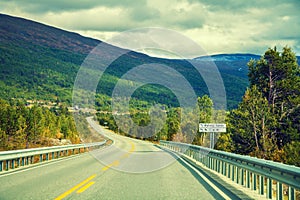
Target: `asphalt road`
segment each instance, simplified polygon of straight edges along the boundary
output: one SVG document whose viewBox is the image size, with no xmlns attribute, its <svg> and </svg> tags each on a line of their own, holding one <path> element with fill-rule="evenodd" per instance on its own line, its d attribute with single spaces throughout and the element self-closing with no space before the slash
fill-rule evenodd
<svg viewBox="0 0 300 200">
<path fill-rule="evenodd" d="M 89 118 L 89 123 L 99 132 L 106 135 L 114 140 L 114 144 L 109 147 L 74 157 L 58 161 L 17 172 L 0 176 L 0 200 L 11 199 L 106 199 L 203 199 L 207 200 L 212 199 L 225 199 L 208 182 L 184 161 L 148 142 L 136 140 L 125 137 L 119 136 L 99 126 Z"/>
</svg>

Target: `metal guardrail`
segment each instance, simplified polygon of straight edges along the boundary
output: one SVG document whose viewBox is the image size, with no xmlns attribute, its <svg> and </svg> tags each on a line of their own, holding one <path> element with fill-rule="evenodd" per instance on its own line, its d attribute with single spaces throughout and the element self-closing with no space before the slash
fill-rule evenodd
<svg viewBox="0 0 300 200">
<path fill-rule="evenodd" d="M 184 154 L 192 158 L 201 163 L 205 166 L 229 178 L 233 181 L 249 189 L 258 191 L 258 194 L 265 195 L 267 199 L 272 199 L 274 191 L 276 194 L 276 199 L 280 200 L 284 198 L 284 189 L 283 185 L 285 186 L 287 194 L 289 200 L 298 199 L 295 194 L 300 191 L 300 168 L 298 167 L 275 162 L 267 160 L 260 159 L 253 157 L 241 155 L 220 151 L 199 146 L 168 141 L 160 141 L 160 145 L 169 148 L 170 150 Z M 274 182 L 276 182 L 276 187 L 272 187 Z"/>
<path fill-rule="evenodd" d="M 95 147 L 99 147 L 105 145 L 106 141 L 107 140 L 104 141 L 95 143 L 79 144 L 59 146 L 46 147 L 40 148 L 35 148 L 18 150 L 6 151 L 0 152 L 0 173 L 4 171 L 8 171 L 8 170 L 36 163 L 37 162 L 41 162 L 55 159 L 59 158 L 63 156 L 67 156 L 77 154 L 84 152 L 88 152 L 89 148 Z"/>
</svg>

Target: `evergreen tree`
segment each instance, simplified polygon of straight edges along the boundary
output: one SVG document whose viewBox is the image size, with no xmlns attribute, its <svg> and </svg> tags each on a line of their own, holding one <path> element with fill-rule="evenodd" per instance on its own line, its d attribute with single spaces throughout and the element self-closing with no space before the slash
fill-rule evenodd
<svg viewBox="0 0 300 200">
<path fill-rule="evenodd" d="M 0 150 L 5 150 L 7 147 L 7 135 L 6 135 L 5 131 L 3 131 L 0 127 Z"/>
<path fill-rule="evenodd" d="M 26 131 L 26 148 L 30 147 L 29 146 L 29 143 L 33 142 L 35 144 L 40 141 L 45 129 L 45 119 L 43 113 L 42 108 L 36 105 L 35 105 L 31 107 L 28 113 L 27 118 L 26 120 L 28 125 Z"/>
<path fill-rule="evenodd" d="M 275 132 L 274 130 L 277 125 L 276 120 L 271 112 L 268 102 L 266 98 L 262 97 L 262 94 L 255 85 L 246 91 L 242 101 L 237 109 L 231 112 L 228 118 L 228 124 L 230 124 L 227 130 L 231 133 L 235 151 L 241 154 L 249 154 L 251 153 L 258 157 L 270 158 L 272 156 L 272 152 L 276 149 L 276 138 L 274 134 Z"/>
<path fill-rule="evenodd" d="M 273 160 L 286 162 L 290 164 L 294 164 L 299 165 L 299 148 L 296 146 L 300 144 L 300 71 L 295 54 L 288 47 L 284 47 L 282 53 L 278 52 L 276 48 L 267 50 L 264 55 L 257 61 L 252 60 L 248 63 L 249 69 L 249 77 L 250 87 L 246 92 L 237 110 L 231 111 L 228 117 L 228 133 L 222 134 L 231 138 L 227 140 L 227 145 L 219 145 L 220 149 L 225 150 L 230 149 L 237 153 L 248 154 Z"/>
<path fill-rule="evenodd" d="M 202 123 L 207 123 L 211 122 L 212 118 L 213 108 L 213 103 L 211 99 L 210 99 L 208 95 L 204 95 L 203 97 L 198 97 L 197 102 L 198 102 L 199 112 L 199 121 Z"/>
<path fill-rule="evenodd" d="M 210 99 L 208 95 L 205 95 L 201 97 L 198 97 L 197 102 L 199 109 L 199 122 L 202 123 L 210 123 L 212 122 L 213 108 L 213 103 L 211 99 Z M 204 143 L 204 139 L 207 134 L 205 133 L 201 133 L 198 131 L 195 138 L 193 143 L 199 145 L 203 145 Z"/>
<path fill-rule="evenodd" d="M 180 128 L 181 111 L 180 108 L 171 108 L 168 113 L 167 126 L 168 124 L 168 134 L 167 139 L 169 140 L 173 140 L 174 134 L 175 136 L 178 132 Z"/>
<path fill-rule="evenodd" d="M 25 143 L 26 127 L 27 127 L 26 120 L 22 115 L 20 115 L 17 120 L 17 130 L 14 134 L 13 139 L 14 145 L 15 145 L 13 149 L 21 149 L 25 148 Z"/>
<path fill-rule="evenodd" d="M 271 107 L 271 111 L 276 117 L 279 124 L 276 131 L 277 143 L 280 148 L 291 141 L 291 139 L 295 139 L 299 140 L 300 126 L 300 87 L 300 69 L 297 63 L 297 58 L 290 48 L 284 47 L 282 53 L 278 52 L 276 48 L 272 49 L 268 49 L 262 58 L 257 61 L 250 61 L 248 65 L 249 67 L 249 76 L 250 86 L 256 85 L 258 89 L 268 101 L 269 106 Z"/>
</svg>

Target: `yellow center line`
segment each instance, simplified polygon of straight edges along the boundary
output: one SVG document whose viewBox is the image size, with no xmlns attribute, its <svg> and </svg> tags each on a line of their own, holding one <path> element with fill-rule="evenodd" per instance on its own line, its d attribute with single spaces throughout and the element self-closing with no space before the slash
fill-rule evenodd
<svg viewBox="0 0 300 200">
<path fill-rule="evenodd" d="M 130 155 L 131 154 L 135 151 L 135 144 L 132 142 L 130 142 L 131 146 L 131 150 L 130 148 L 129 152 L 126 153 L 121 156 L 121 159 L 126 158 L 128 158 Z M 120 163 L 120 161 L 119 160 L 115 160 L 115 161 L 108 165 L 103 167 L 102 170 L 103 171 L 105 171 L 109 169 L 114 166 L 118 166 Z"/>
<path fill-rule="evenodd" d="M 107 170 L 113 166 L 118 166 L 120 164 L 119 160 L 115 160 L 115 161 L 108 165 L 102 168 L 102 171 L 106 171 Z"/>
<path fill-rule="evenodd" d="M 131 153 L 135 151 L 135 146 L 133 142 L 129 142 L 131 143 L 131 148 L 129 152 Z"/>
<path fill-rule="evenodd" d="M 92 181 L 91 180 L 95 178 L 96 176 L 96 174 L 94 174 L 83 181 L 76 185 L 72 188 L 68 190 L 62 194 L 55 198 L 55 200 L 61 200 L 66 197 L 72 193 L 77 190 L 77 192 L 75 193 L 79 194 L 83 192 L 95 183 L 96 182 Z M 107 170 L 113 166 L 117 166 L 121 163 L 120 162 L 119 160 L 115 160 L 115 161 L 108 165 L 102 168 L 102 171 L 106 171 Z M 129 155 L 135 151 L 135 146 L 133 142 L 130 142 L 131 146 L 131 148 L 128 153 L 124 154 L 121 158 L 129 157 Z"/>
<path fill-rule="evenodd" d="M 130 152 L 128 152 L 124 154 L 123 154 L 121 158 L 128 158 L 130 155 L 131 154 L 135 151 L 135 146 L 133 142 L 130 142 L 131 146 L 131 149 L 128 151 Z"/>
<path fill-rule="evenodd" d="M 78 184 L 72 188 L 62 194 L 56 198 L 54 199 L 56 200 L 60 200 L 64 198 L 72 193 L 79 188 L 87 183 L 91 180 L 95 178 L 96 176 L 96 174 L 95 174 L 91 176 Z"/>
<path fill-rule="evenodd" d="M 127 153 L 123 154 L 124 155 L 120 158 L 128 158 L 130 154 L 131 153 Z"/>
<path fill-rule="evenodd" d="M 83 192 L 95 183 L 96 182 L 91 181 L 93 182 L 90 182 L 83 187 L 79 189 L 76 193 L 79 194 Z"/>
</svg>

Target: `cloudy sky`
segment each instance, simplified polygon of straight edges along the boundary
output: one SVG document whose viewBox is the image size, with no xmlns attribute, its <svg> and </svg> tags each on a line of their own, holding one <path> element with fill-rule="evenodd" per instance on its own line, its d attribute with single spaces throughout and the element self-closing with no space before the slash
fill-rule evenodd
<svg viewBox="0 0 300 200">
<path fill-rule="evenodd" d="M 206 50 L 208 54 L 227 53 L 248 53 L 263 54 L 268 47 L 274 47 L 275 45 L 279 48 L 286 45 L 292 47 L 296 54 L 300 56 L 300 0 L 250 0 L 246 1 L 240 0 L 75 0 L 0 0 L 0 12 L 2 13 L 26 18 L 71 31 L 77 32 L 83 35 L 99 39 L 105 41 L 111 37 L 121 32 L 132 29 L 146 27 L 160 27 L 174 30 L 179 32 L 190 38 L 196 42 Z"/>
</svg>

